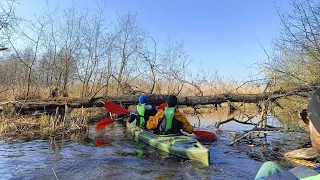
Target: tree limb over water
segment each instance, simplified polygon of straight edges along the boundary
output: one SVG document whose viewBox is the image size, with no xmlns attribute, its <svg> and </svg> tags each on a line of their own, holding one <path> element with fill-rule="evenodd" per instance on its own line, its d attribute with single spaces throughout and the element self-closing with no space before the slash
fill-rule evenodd
<svg viewBox="0 0 320 180">
<path fill-rule="evenodd" d="M 258 126 L 258 123 L 254 123 L 250 120 L 256 116 L 252 116 L 250 117 L 247 118 L 249 119 L 242 121 L 239 120 L 234 117 L 232 117 L 226 120 L 217 122 L 215 125 L 215 128 L 219 128 L 220 126 L 221 125 L 232 121 L 242 124 L 257 126 Z M 266 125 L 267 128 L 275 128 L 275 127 L 270 125 Z"/>
<path fill-rule="evenodd" d="M 254 133 L 258 134 L 263 133 L 263 134 L 274 133 L 290 132 L 301 133 L 305 133 L 305 131 L 297 130 L 285 129 L 282 127 L 274 127 L 272 128 L 253 128 L 252 130 L 246 131 L 239 137 L 234 139 L 233 141 L 229 142 L 229 144 L 230 146 L 237 142 L 239 142 L 241 140 Z"/>
</svg>

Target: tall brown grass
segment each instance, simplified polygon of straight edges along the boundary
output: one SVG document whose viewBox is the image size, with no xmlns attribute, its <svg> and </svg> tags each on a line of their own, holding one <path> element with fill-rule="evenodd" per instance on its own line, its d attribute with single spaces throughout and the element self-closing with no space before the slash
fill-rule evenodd
<svg viewBox="0 0 320 180">
<path fill-rule="evenodd" d="M 104 117 L 105 111 L 103 108 L 82 108 L 78 109 L 75 109 L 69 112 L 66 110 L 64 115 L 59 114 L 58 108 L 55 114 L 51 115 L 44 113 L 40 114 L 36 113 L 32 115 L 26 116 L 7 117 L 3 116 L 0 121 L 0 134 L 2 138 L 8 136 L 18 136 L 31 135 L 35 136 L 40 135 L 42 136 L 59 135 L 67 134 L 77 132 L 82 132 L 87 130 L 90 121 L 95 121 L 99 120 Z"/>
<path fill-rule="evenodd" d="M 237 83 L 229 83 L 226 82 L 222 83 L 201 85 L 200 88 L 204 96 L 208 96 L 231 93 L 236 94 L 259 94 L 264 90 L 259 86 L 251 84 L 246 85 L 241 85 Z M 24 86 L 13 86 L 8 90 L 0 93 L 0 101 L 13 101 L 17 100 L 40 99 L 46 99 L 51 98 L 51 93 L 52 87 L 36 85 L 32 85 L 28 96 L 26 96 L 26 90 Z M 162 81 L 159 81 L 153 93 L 158 94 L 175 94 L 179 91 L 174 88 L 179 85 L 178 83 Z M 117 96 L 124 95 L 117 88 L 117 84 L 113 83 L 106 87 L 101 89 L 95 96 Z M 141 81 L 132 81 L 134 93 L 139 94 L 142 92 L 149 93 L 150 91 L 151 84 L 146 82 L 141 84 Z M 191 85 L 185 84 L 180 92 L 179 96 L 194 96 L 199 95 L 198 89 Z M 68 93 L 69 97 L 74 98 L 80 98 L 82 93 L 82 85 L 75 83 L 68 89 Z M 90 97 L 97 92 L 99 88 L 95 86 L 94 88 L 90 87 L 89 90 L 88 97 Z"/>
</svg>

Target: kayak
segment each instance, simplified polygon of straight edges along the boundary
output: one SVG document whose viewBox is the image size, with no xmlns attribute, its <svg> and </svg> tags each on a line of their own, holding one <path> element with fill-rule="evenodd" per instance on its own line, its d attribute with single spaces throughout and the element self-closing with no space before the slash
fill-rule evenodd
<svg viewBox="0 0 320 180">
<path fill-rule="evenodd" d="M 188 136 L 182 134 L 164 135 L 157 135 L 152 132 L 148 131 L 136 126 L 134 122 L 130 123 L 126 122 L 127 128 L 130 133 L 136 138 L 156 148 L 183 158 L 190 159 L 198 161 L 207 166 L 209 166 L 210 159 L 210 155 L 209 150 L 200 143 L 196 138 Z"/>
</svg>

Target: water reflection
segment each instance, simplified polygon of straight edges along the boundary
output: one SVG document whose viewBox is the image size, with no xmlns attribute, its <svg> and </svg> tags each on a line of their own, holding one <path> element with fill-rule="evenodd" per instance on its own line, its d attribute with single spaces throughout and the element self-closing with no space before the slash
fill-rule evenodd
<svg viewBox="0 0 320 180">
<path fill-rule="evenodd" d="M 234 123 L 224 124 L 221 131 L 214 131 L 218 138 L 218 140 L 204 145 L 210 149 L 211 162 L 209 168 L 195 161 L 183 159 L 159 150 L 148 145 L 140 141 L 135 141 L 132 136 L 127 132 L 124 123 L 120 121 L 108 126 L 98 133 L 92 125 L 88 130 L 86 134 L 74 134 L 69 137 L 50 137 L 46 140 L 36 140 L 28 142 L 19 142 L 10 144 L 0 141 L 0 177 L 4 179 L 56 179 L 55 174 L 60 179 L 253 179 L 262 162 L 251 159 L 247 154 L 237 148 L 225 145 L 231 140 L 230 131 L 248 129 L 252 128 L 245 125 L 241 125 Z M 203 127 L 211 126 L 220 119 L 226 118 L 220 115 L 211 114 L 209 115 L 204 115 L 200 122 Z M 199 118 L 192 116 L 187 117 L 193 123 L 199 123 Z"/>
<path fill-rule="evenodd" d="M 226 120 L 230 118 L 236 116 L 240 121 L 242 117 L 237 117 L 237 112 L 232 113 L 234 114 L 229 114 L 228 112 L 222 111 L 213 111 L 212 113 L 208 114 L 203 114 L 199 117 L 195 115 L 189 114 L 186 115 L 189 122 L 196 127 L 200 127 L 199 126 L 200 123 L 201 127 L 205 127 L 213 129 L 215 125 L 215 123 Z M 252 125 L 248 125 L 240 124 L 236 122 L 232 121 L 229 122 L 221 125 L 220 128 L 221 130 L 226 131 L 232 132 L 248 130 L 252 129 L 253 127 Z M 276 118 L 272 116 L 268 116 L 267 123 L 267 124 L 276 127 L 282 126 Z M 259 118 L 257 116 L 252 119 L 251 119 L 253 123 L 257 123 L 259 122 Z"/>
<path fill-rule="evenodd" d="M 143 158 L 143 153 L 144 155 L 143 151 L 142 147 L 143 146 L 139 145 L 136 150 L 136 156 L 141 159 Z"/>
</svg>

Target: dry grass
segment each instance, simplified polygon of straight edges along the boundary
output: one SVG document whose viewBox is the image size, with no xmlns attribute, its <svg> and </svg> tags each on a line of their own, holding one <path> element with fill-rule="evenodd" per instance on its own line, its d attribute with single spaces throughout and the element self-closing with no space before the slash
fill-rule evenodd
<svg viewBox="0 0 320 180">
<path fill-rule="evenodd" d="M 44 114 L 36 114 L 29 116 L 24 116 L 5 118 L 7 117 L 2 116 L 0 123 L 0 134 L 2 138 L 8 137 L 27 136 L 39 136 L 46 137 L 55 135 L 65 135 L 71 133 L 79 132 L 83 132 L 87 130 L 89 122 L 99 120 L 104 117 L 105 111 L 101 108 L 83 108 L 81 109 L 75 109 L 70 112 L 66 111 L 65 116 L 58 114 L 58 109 L 54 115 Z"/>
<path fill-rule="evenodd" d="M 262 87 L 251 84 L 241 86 L 241 85 L 237 83 L 227 82 L 222 83 L 202 85 L 201 84 L 200 88 L 205 96 L 231 93 L 236 94 L 255 94 L 263 92 L 261 88 Z M 15 86 L 10 88 L 12 89 L 0 93 L 0 101 L 28 100 L 29 99 L 50 99 L 50 92 L 51 88 L 47 86 L 33 85 L 28 97 L 26 97 L 26 87 L 22 86 Z M 173 82 L 159 82 L 155 89 L 154 93 L 159 94 L 170 94 L 178 92 L 172 87 L 178 87 L 178 84 Z M 193 86 L 185 84 L 180 94 L 182 96 L 195 96 L 199 91 Z M 68 92 L 69 97 L 76 98 L 81 96 L 81 90 L 82 88 L 80 84 L 74 84 L 73 86 L 69 87 Z M 108 96 L 118 96 L 122 94 L 116 89 L 117 84 L 110 84 L 108 91 Z M 149 92 L 151 85 L 148 81 L 137 87 L 140 89 L 134 88 L 135 91 Z M 107 89 L 103 89 L 95 96 L 104 96 Z M 95 93 L 97 88 L 94 88 L 93 92 L 89 92 L 88 97 Z M 138 83 L 132 82 L 132 84 L 142 83 L 139 80 Z"/>
<path fill-rule="evenodd" d="M 77 118 L 62 118 L 62 116 L 51 116 L 45 114 L 38 118 L 30 117 L 21 117 L 17 119 L 6 119 L 0 121 L 0 135 L 17 134 L 29 134 L 32 132 L 35 134 L 39 133 L 51 135 L 55 135 L 61 133 L 65 133 L 79 131 L 83 131 L 87 129 L 87 119 L 79 117 Z"/>
<path fill-rule="evenodd" d="M 288 158 L 286 159 L 294 165 L 297 166 L 302 166 L 300 165 L 306 166 L 312 168 L 318 165 L 318 163 L 311 161 L 300 159 L 290 158 Z"/>
</svg>

